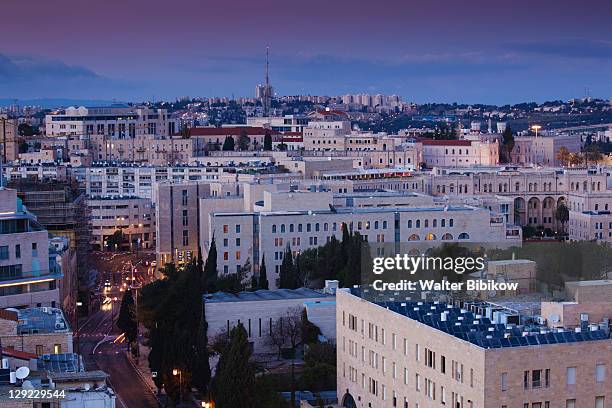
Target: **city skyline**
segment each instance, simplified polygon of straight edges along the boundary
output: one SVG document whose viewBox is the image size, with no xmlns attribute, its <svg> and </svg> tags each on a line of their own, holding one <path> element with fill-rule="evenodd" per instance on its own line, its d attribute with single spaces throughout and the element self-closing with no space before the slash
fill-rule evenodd
<svg viewBox="0 0 612 408">
<path fill-rule="evenodd" d="M 279 95 L 367 93 L 399 94 L 407 101 L 423 102 L 510 103 L 564 99 L 589 95 L 608 99 L 612 93 L 612 37 L 608 24 L 611 12 L 605 1 L 591 1 L 588 7 L 567 1 L 515 2 L 511 4 L 491 4 L 476 0 L 467 5 L 444 2 L 442 6 L 391 1 L 384 8 L 379 4 L 363 4 L 358 9 L 343 1 L 328 5 L 315 0 L 307 8 L 291 9 L 277 1 L 254 4 L 241 3 L 230 10 L 214 3 L 180 0 L 171 7 L 176 16 L 168 14 L 168 6 L 161 2 L 121 4 L 112 1 L 99 5 L 63 0 L 59 2 L 39 4 L 34 10 L 16 1 L 5 3 L 3 24 L 0 30 L 0 98 L 30 99 L 35 98 L 113 99 L 131 101 L 174 99 L 181 96 L 253 96 L 256 84 L 264 81 L 265 47 L 271 47 L 270 80 Z M 23 15 L 28 15 L 28 24 L 23 24 Z M 577 21 L 581 30 L 573 30 Z"/>
</svg>

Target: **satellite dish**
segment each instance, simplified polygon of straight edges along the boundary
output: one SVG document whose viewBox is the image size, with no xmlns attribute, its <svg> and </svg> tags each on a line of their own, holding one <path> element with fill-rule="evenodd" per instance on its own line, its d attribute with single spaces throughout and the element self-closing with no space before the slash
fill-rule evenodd
<svg viewBox="0 0 612 408">
<path fill-rule="evenodd" d="M 22 383 L 22 388 L 27 389 L 32 389 L 34 388 L 32 384 L 29 380 L 27 380 Z"/>
<path fill-rule="evenodd" d="M 28 367 L 24 366 L 20 367 L 16 370 L 16 375 L 17 379 L 25 379 L 30 374 L 30 370 Z"/>
<path fill-rule="evenodd" d="M 555 314 L 549 316 L 549 320 L 553 323 L 559 323 L 560 321 L 560 316 Z"/>
</svg>

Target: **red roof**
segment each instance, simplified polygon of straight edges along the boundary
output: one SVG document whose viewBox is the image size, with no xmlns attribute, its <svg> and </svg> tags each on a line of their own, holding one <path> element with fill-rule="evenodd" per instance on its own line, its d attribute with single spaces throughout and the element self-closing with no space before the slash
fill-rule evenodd
<svg viewBox="0 0 612 408">
<path fill-rule="evenodd" d="M 188 128 L 189 136 L 239 136 L 241 133 L 246 131 L 247 135 L 252 136 L 263 136 L 267 134 L 274 135 L 280 134 L 280 132 L 273 130 L 261 127 L 239 126 L 233 127 L 204 127 Z"/>
<path fill-rule="evenodd" d="M 418 141 L 422 143 L 423 145 L 442 146 L 471 146 L 471 141 L 467 140 L 443 140 L 423 139 L 419 139 Z"/>
<path fill-rule="evenodd" d="M 10 348 L 3 347 L 2 350 L 2 355 L 15 358 L 22 360 L 25 360 L 36 359 L 38 356 L 35 354 L 28 352 L 21 351 Z"/>
<path fill-rule="evenodd" d="M 0 309 L 0 319 L 7 320 L 18 321 L 18 314 L 16 313 L 17 312 Z"/>
<path fill-rule="evenodd" d="M 341 116 L 348 117 L 348 115 L 346 112 L 337 110 L 318 110 L 315 112 L 312 113 L 315 114 L 319 114 L 325 116 L 330 116 L 334 115 L 337 116 Z"/>
</svg>

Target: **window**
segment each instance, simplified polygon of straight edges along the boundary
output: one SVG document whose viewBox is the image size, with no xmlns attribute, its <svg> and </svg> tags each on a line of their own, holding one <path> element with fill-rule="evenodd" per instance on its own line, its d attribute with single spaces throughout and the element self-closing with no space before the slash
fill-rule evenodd
<svg viewBox="0 0 612 408">
<path fill-rule="evenodd" d="M 236 246 L 240 246 L 241 244 L 241 240 L 240 238 L 236 238 L 235 240 L 235 244 Z"/>
<path fill-rule="evenodd" d="M 508 382 L 507 384 L 508 377 L 508 373 L 502 373 L 501 376 L 501 390 L 503 391 L 507 391 L 508 389 Z"/>
<path fill-rule="evenodd" d="M 605 397 L 603 396 L 597 396 L 595 399 L 595 408 L 605 408 Z"/>
<path fill-rule="evenodd" d="M 415 376 L 416 381 L 415 385 L 416 391 L 420 391 L 421 386 L 420 385 L 421 381 L 420 379 L 420 375 L 418 374 L 416 374 L 416 378 Z"/>
<path fill-rule="evenodd" d="M 189 231 L 187 230 L 183 230 L 182 242 L 183 246 L 187 246 L 189 243 Z"/>
<path fill-rule="evenodd" d="M 524 384 L 524 389 L 528 389 L 529 387 L 529 383 L 530 371 L 524 371 L 524 378 L 523 382 Z"/>
<path fill-rule="evenodd" d="M 241 231 L 241 225 L 236 225 L 235 228 L 236 233 L 239 234 Z"/>
<path fill-rule="evenodd" d="M 575 399 L 569 399 L 567 400 L 566 401 L 566 408 L 575 408 Z"/>
<path fill-rule="evenodd" d="M 9 253 L 8 246 L 0 246 L 0 260 L 7 260 L 9 257 Z"/>
<path fill-rule="evenodd" d="M 576 383 L 576 367 L 568 367 L 566 373 L 567 381 L 567 385 L 575 385 Z"/>
<path fill-rule="evenodd" d="M 54 354 L 60 354 L 62 353 L 62 349 L 61 344 L 54 344 Z"/>
<path fill-rule="evenodd" d="M 441 373 L 445 374 L 446 372 L 445 364 L 446 360 L 445 356 L 442 355 L 441 358 L 440 365 Z"/>
<path fill-rule="evenodd" d="M 546 369 L 545 372 L 545 386 L 546 388 L 550 387 L 550 369 Z"/>
<path fill-rule="evenodd" d="M 415 357 L 416 361 L 420 361 L 420 348 L 418 344 L 415 344 Z"/>
<path fill-rule="evenodd" d="M 596 381 L 599 383 L 603 383 L 605 380 L 606 369 L 606 365 L 604 364 L 597 364 L 596 367 Z"/>
<path fill-rule="evenodd" d="M 39 356 L 43 356 L 41 355 L 45 353 L 44 352 L 43 345 L 36 345 L 36 355 Z"/>
<path fill-rule="evenodd" d="M 15 257 L 18 259 L 22 258 L 21 257 L 21 248 L 20 244 L 17 244 L 15 247 Z"/>
<path fill-rule="evenodd" d="M 541 379 L 542 370 L 533 370 L 532 373 L 532 388 L 538 388 L 542 386 Z"/>
<path fill-rule="evenodd" d="M 31 244 L 32 252 L 32 257 L 36 257 L 38 256 L 37 249 L 37 243 L 35 242 Z"/>
</svg>

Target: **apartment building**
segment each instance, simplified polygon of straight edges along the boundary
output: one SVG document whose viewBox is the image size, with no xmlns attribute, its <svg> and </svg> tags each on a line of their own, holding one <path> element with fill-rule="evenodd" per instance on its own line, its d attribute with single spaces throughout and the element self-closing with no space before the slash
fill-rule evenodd
<svg viewBox="0 0 612 408">
<path fill-rule="evenodd" d="M 59 281 L 62 277 L 61 267 L 57 264 L 55 255 L 49 252 L 49 234 L 23 206 L 15 190 L 0 187 L 0 307 L 24 307 L 47 306 L 55 307 L 60 301 Z"/>
<path fill-rule="evenodd" d="M 393 195 L 352 194 L 335 196 L 331 191 L 283 191 L 279 189 L 266 189 L 267 185 L 261 185 L 255 194 L 219 199 L 200 199 L 200 244 L 202 248 L 208 248 L 214 234 L 218 255 L 218 269 L 220 273 L 234 273 L 239 270 L 248 262 L 256 270 L 264 254 L 271 288 L 275 287 L 283 255 L 287 245 L 296 253 L 325 244 L 334 236 L 341 241 L 343 222 L 352 231 L 357 231 L 367 240 L 374 242 L 438 241 L 443 242 L 490 242 L 505 246 L 521 243 L 520 229 L 505 224 L 503 216 L 494 215 L 487 209 L 463 205 L 446 205 L 434 202 L 432 197 L 413 194 L 400 197 Z M 246 185 L 245 192 L 251 187 Z"/>
<path fill-rule="evenodd" d="M 112 139 L 127 139 L 146 134 L 167 137 L 175 134 L 179 129 L 177 120 L 170 117 L 165 109 L 155 109 L 117 104 L 106 107 L 70 107 L 60 112 L 46 115 L 45 120 L 46 136 L 104 135 Z"/>
<path fill-rule="evenodd" d="M 412 408 L 447 406 L 455 408 L 502 407 L 512 408 L 589 407 L 603 408 L 612 398 L 612 377 L 609 372 L 612 364 L 612 341 L 605 330 L 578 330 L 550 329 L 545 326 L 501 323 L 490 318 L 488 303 L 481 304 L 486 314 L 450 304 L 409 300 L 367 299 L 359 289 L 337 291 L 337 394 L 341 406 L 349 408 L 376 408 L 389 407 Z"/>
<path fill-rule="evenodd" d="M 90 214 L 92 235 L 92 245 L 100 250 L 107 248 L 107 239 L 117 231 L 121 231 L 124 237 L 124 247 L 133 250 L 155 248 L 155 210 L 151 199 L 135 197 L 88 197 L 87 202 Z"/>
<path fill-rule="evenodd" d="M 154 186 L 156 183 L 169 181 L 173 182 L 206 181 L 218 180 L 223 171 L 223 167 L 211 167 L 198 165 L 188 166 L 163 166 L 157 167 L 153 166 L 123 165 L 111 165 L 104 163 L 85 169 L 85 177 L 86 193 L 91 196 L 115 197 L 120 196 L 133 196 L 152 199 Z"/>
</svg>

